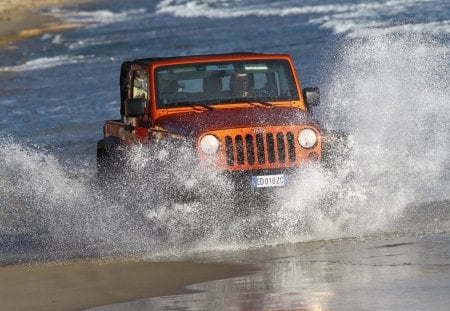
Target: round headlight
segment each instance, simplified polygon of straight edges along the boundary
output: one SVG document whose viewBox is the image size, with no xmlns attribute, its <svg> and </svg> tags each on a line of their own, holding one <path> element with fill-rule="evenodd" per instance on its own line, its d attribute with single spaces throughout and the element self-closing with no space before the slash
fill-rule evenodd
<svg viewBox="0 0 450 311">
<path fill-rule="evenodd" d="M 315 131 L 309 128 L 305 128 L 299 132 L 298 139 L 298 141 L 301 147 L 306 148 L 306 149 L 314 147 L 316 144 L 318 139 L 317 135 Z"/>
<path fill-rule="evenodd" d="M 213 135 L 205 135 L 200 141 L 200 149 L 205 153 L 209 155 L 211 155 L 217 152 L 219 148 L 220 144 L 219 140 Z"/>
</svg>

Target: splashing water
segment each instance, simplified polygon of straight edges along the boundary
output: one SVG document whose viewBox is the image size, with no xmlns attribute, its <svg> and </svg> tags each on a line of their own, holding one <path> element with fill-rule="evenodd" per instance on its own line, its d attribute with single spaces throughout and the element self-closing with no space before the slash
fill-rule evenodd
<svg viewBox="0 0 450 311">
<path fill-rule="evenodd" d="M 433 40 L 408 36 L 384 35 L 351 40 L 344 46 L 323 90 L 325 104 L 316 112 L 327 128 L 345 128 L 352 142 L 352 155 L 344 164 L 333 172 L 315 166 L 302 169 L 290 180 L 290 188 L 274 191 L 271 203 L 248 215 L 236 214 L 233 209 L 233 185 L 226 177 L 195 164 L 195 157 L 188 147 L 168 145 L 153 150 L 136 145 L 127 164 L 126 174 L 106 187 L 99 185 L 91 168 L 65 165 L 46 151 L 6 138 L 0 139 L 0 233 L 28 232 L 33 248 L 38 250 L 37 259 L 139 252 L 152 256 L 203 249 L 231 249 L 245 247 L 250 244 L 281 243 L 367 234 L 379 230 L 389 230 L 389 224 L 401 214 L 409 203 L 447 199 L 449 194 L 450 124 L 448 70 L 449 49 Z M 20 245 L 4 242 L 10 252 L 19 252 Z"/>
<path fill-rule="evenodd" d="M 0 234 L 3 246 L 10 252 L 20 252 L 24 244 L 35 249 L 37 259 L 134 253 L 152 250 L 152 255 L 157 255 L 172 249 L 181 250 L 193 245 L 206 236 L 210 237 L 220 233 L 230 214 L 227 204 L 231 184 L 222 176 L 205 171 L 195 165 L 190 151 L 184 147 L 167 145 L 160 149 L 149 150 L 141 146 L 135 146 L 126 164 L 127 168 L 121 177 L 104 185 L 99 183 L 93 171 L 82 167 L 65 167 L 52 155 L 35 147 L 28 147 L 9 138 L 0 140 L 0 173 L 2 184 L 0 190 L 1 203 Z M 8 240 L 8 234 L 23 234 L 26 241 Z M 170 158 L 175 148 L 179 156 Z"/>
<path fill-rule="evenodd" d="M 127 214 L 123 207 L 103 196 L 89 174 L 83 174 L 83 168 L 77 168 L 77 173 L 63 166 L 53 156 L 38 148 L 26 147 L 9 139 L 3 139 L 0 143 L 1 147 L 0 156 L 0 171 L 2 183 L 0 190 L 0 196 L 2 204 L 1 210 L 2 214 L 0 225 L 0 232 L 19 233 L 23 232 L 27 233 L 25 244 L 33 243 L 33 248 L 44 252 L 36 255 L 40 259 L 57 257 L 86 256 L 103 253 L 108 254 L 120 251 L 123 244 L 140 236 L 133 236 L 133 229 L 137 227 L 137 223 L 132 223 L 133 219 L 124 217 Z M 22 243 L 11 245 L 6 241 L 6 246 L 13 251 L 19 251 Z"/>
<path fill-rule="evenodd" d="M 320 112 L 323 120 L 328 126 L 339 125 L 346 128 L 353 141 L 353 156 L 347 165 L 354 176 L 346 191 L 353 199 L 337 201 L 334 209 L 346 210 L 350 213 L 344 217 L 345 222 L 350 223 L 350 228 L 357 231 L 385 226 L 390 217 L 396 216 L 408 204 L 447 199 L 450 192 L 449 174 L 450 154 L 450 107 L 448 103 L 450 88 L 448 77 L 450 68 L 448 47 L 432 39 L 415 34 L 407 33 L 392 35 L 376 35 L 353 40 L 345 46 L 332 76 L 325 91 L 326 101 L 331 104 Z"/>
</svg>

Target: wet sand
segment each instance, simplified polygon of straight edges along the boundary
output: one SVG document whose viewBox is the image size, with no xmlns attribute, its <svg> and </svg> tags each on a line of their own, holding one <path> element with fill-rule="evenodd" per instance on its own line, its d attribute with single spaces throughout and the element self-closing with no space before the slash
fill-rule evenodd
<svg viewBox="0 0 450 311">
<path fill-rule="evenodd" d="M 204 310 L 239 310 L 243 311 L 256 310 L 339 311 L 358 310 L 362 311 L 395 310 L 416 311 L 431 310 L 448 311 L 450 304 L 450 243 L 449 234 L 445 232 L 422 234 L 382 234 L 360 238 L 354 238 L 289 244 L 237 251 L 228 253 L 212 252 L 202 254 L 204 261 L 213 261 L 219 258 L 224 261 L 257 264 L 260 270 L 238 277 L 197 284 L 188 288 L 196 292 L 188 294 L 149 298 L 88 309 L 93 311 Z"/>
<path fill-rule="evenodd" d="M 408 206 L 404 213 L 393 221 L 390 232 L 378 232 L 364 236 L 293 243 L 285 243 L 277 245 L 242 249 L 231 251 L 211 251 L 188 255 L 183 259 L 198 262 L 240 263 L 258 267 L 257 271 L 249 271 L 238 277 L 197 284 L 187 287 L 195 292 L 189 294 L 150 298 L 88 309 L 93 311 L 204 310 L 296 310 L 300 311 L 315 310 L 341 311 L 356 310 L 376 311 L 381 310 L 403 310 L 414 311 L 431 310 L 448 311 L 450 304 L 449 290 L 450 286 L 450 201 L 446 200 Z"/>
<path fill-rule="evenodd" d="M 243 267 L 236 265 L 226 264 L 183 262 L 147 262 L 126 260 L 118 261 L 105 261 L 98 260 L 32 265 L 25 265 L 0 267 L 0 310 L 45 310 L 49 311 L 74 310 L 81 310 L 86 308 L 123 302 L 144 298 L 178 294 L 188 292 L 182 288 L 190 284 L 242 275 Z"/>
<path fill-rule="evenodd" d="M 39 14 L 37 10 L 44 8 L 57 7 L 61 7 L 65 5 L 75 5 L 78 3 L 89 2 L 89 0 L 33 0 L 29 1 L 5 0 L 0 0 L 0 49 L 11 48 L 15 47 L 11 44 L 15 41 L 37 36 L 47 32 L 56 32 L 80 27 L 83 25 L 77 24 L 63 23 L 56 18 L 49 15 L 45 15 Z"/>
</svg>

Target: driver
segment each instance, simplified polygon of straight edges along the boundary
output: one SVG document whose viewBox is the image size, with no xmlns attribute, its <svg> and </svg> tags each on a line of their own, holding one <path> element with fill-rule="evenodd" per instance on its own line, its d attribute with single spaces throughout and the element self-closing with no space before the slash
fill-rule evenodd
<svg viewBox="0 0 450 311">
<path fill-rule="evenodd" d="M 238 97 L 247 97 L 251 95 L 253 90 L 254 84 L 254 82 L 253 75 L 248 73 L 236 73 L 235 75 L 231 77 L 230 82 L 230 89 L 235 96 Z"/>
</svg>

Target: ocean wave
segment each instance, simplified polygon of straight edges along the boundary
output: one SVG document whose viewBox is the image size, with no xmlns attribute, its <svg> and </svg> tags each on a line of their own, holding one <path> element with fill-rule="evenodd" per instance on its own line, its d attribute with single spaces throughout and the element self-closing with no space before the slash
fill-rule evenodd
<svg viewBox="0 0 450 311">
<path fill-rule="evenodd" d="M 368 33 L 375 34 L 375 33 L 382 34 L 412 32 L 428 33 L 439 35 L 450 33 L 450 21 L 446 15 L 442 16 L 439 12 L 446 9 L 438 5 L 435 1 L 387 1 L 381 5 L 369 6 L 362 5 L 353 7 L 351 10 L 339 12 L 331 12 L 322 16 L 310 19 L 310 23 L 319 25 L 322 28 L 330 29 L 334 33 L 339 34 L 346 33 L 353 37 L 358 36 L 363 37 L 368 35 Z M 413 14 L 414 18 L 409 17 Z"/>
<path fill-rule="evenodd" d="M 427 23 L 429 22 L 419 23 L 406 23 L 398 25 L 395 25 L 383 23 L 378 23 L 378 25 L 374 27 L 366 27 L 368 26 L 354 28 L 349 34 L 349 37 L 367 37 L 375 35 L 386 35 L 400 33 L 421 33 L 435 35 L 437 36 L 442 35 L 450 35 L 450 20 L 448 21 L 439 22 L 435 22 Z"/>
<path fill-rule="evenodd" d="M 448 11 L 448 6 L 440 1 L 404 0 L 390 0 L 375 2 L 329 4 L 307 5 L 299 5 L 297 1 L 277 1 L 273 2 L 257 1 L 250 3 L 238 0 L 204 0 L 200 1 L 184 0 L 163 0 L 156 6 L 156 14 L 169 14 L 177 17 L 192 18 L 200 17 L 215 18 L 234 18 L 250 16 L 266 17 L 271 16 L 312 15 L 308 22 L 312 24 L 317 24 L 322 28 L 331 29 L 335 34 L 352 33 L 369 29 L 390 28 L 403 19 L 407 20 L 409 16 L 414 15 L 414 27 L 393 27 L 395 31 L 413 31 L 430 32 L 434 34 L 448 34 L 450 30 L 450 22 L 443 12 Z"/>
<path fill-rule="evenodd" d="M 84 11 L 74 11 L 67 9 L 53 8 L 46 13 L 48 15 L 54 16 L 66 22 L 77 24 L 88 24 L 92 26 L 102 25 L 120 22 L 125 21 L 129 18 L 133 16 L 146 13 L 147 10 L 145 8 L 139 9 L 135 9 L 117 12 L 115 12 L 108 10 Z"/>
<path fill-rule="evenodd" d="M 72 43 L 68 44 L 68 48 L 71 50 L 79 49 L 89 47 L 105 45 L 112 44 L 113 40 L 108 39 L 102 40 L 97 39 L 99 38 L 94 38 L 90 39 L 88 38 L 84 38 L 82 39 Z"/>
<path fill-rule="evenodd" d="M 166 13 L 181 17 L 207 17 L 216 18 L 239 17 L 254 15 L 259 16 L 281 16 L 305 14 L 320 13 L 342 13 L 349 12 L 360 13 L 356 15 L 361 17 L 374 10 L 389 10 L 393 8 L 401 9 L 413 6 L 420 1 L 399 0 L 371 3 L 357 3 L 330 4 L 310 5 L 300 6 L 297 1 L 292 1 L 288 2 L 282 1 L 278 1 L 269 3 L 263 2 L 256 4 L 246 5 L 241 1 L 228 1 L 206 0 L 201 1 L 183 0 L 162 0 L 157 6 L 157 13 L 161 14 Z"/>
<path fill-rule="evenodd" d="M 180 1 L 168 0 L 163 0 L 157 6 L 156 14 L 170 14 L 179 17 L 199 17 L 222 18 L 227 18 L 251 16 L 282 16 L 306 14 L 317 13 L 333 13 L 352 11 L 361 8 L 373 9 L 382 6 L 378 3 L 350 4 L 335 5 L 337 4 L 312 5 L 302 6 L 293 5 L 289 7 L 285 2 L 262 3 L 244 6 L 240 5 L 241 1 L 218 1 L 212 0 L 196 1 L 184 0 Z"/>
<path fill-rule="evenodd" d="M 79 55 L 59 55 L 61 56 L 49 57 L 43 57 L 35 59 L 30 60 L 22 64 L 6 67 L 0 67 L 0 72 L 11 72 L 28 71 L 46 69 L 64 65 L 71 64 L 76 64 L 81 63 L 93 58 L 93 56 Z"/>
</svg>

